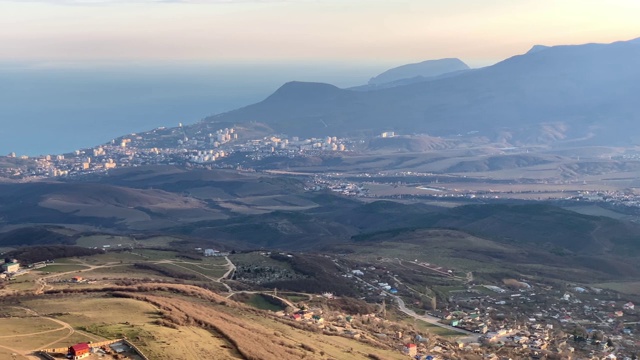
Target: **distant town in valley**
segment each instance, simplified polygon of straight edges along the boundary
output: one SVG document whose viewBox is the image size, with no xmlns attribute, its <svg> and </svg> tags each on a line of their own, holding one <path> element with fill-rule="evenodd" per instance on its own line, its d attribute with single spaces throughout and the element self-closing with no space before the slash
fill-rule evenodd
<svg viewBox="0 0 640 360">
<path fill-rule="evenodd" d="M 0 170 L 0 177 L 16 181 L 27 182 L 44 179 L 56 179 L 61 180 L 106 175 L 112 169 L 160 165 L 167 165 L 198 169 L 233 169 L 238 171 L 301 176 L 308 178 L 308 190 L 328 189 L 348 196 L 395 199 L 493 200 L 512 199 L 535 201 L 555 200 L 582 203 L 603 203 L 610 207 L 637 208 L 640 212 L 640 193 L 629 189 L 623 179 L 608 181 L 575 171 L 571 176 L 554 174 L 544 177 L 493 177 L 489 174 L 474 175 L 474 171 L 442 172 L 422 172 L 418 170 L 403 170 L 409 167 L 402 165 L 386 170 L 365 167 L 366 171 L 358 171 L 354 166 L 335 164 L 337 160 L 373 156 L 393 158 L 406 153 L 419 159 L 420 154 L 394 149 L 397 141 L 401 142 L 421 135 L 407 137 L 391 132 L 383 132 L 371 138 L 347 138 L 332 136 L 305 138 L 276 134 L 254 138 L 255 129 L 232 127 L 208 131 L 199 130 L 190 135 L 181 124 L 173 128 L 158 128 L 151 131 L 122 137 L 103 145 L 70 153 L 29 157 L 11 153 L 4 157 L 5 164 Z M 594 162 L 614 161 L 636 163 L 640 155 L 635 149 L 615 150 L 615 157 L 606 149 L 600 153 L 582 158 L 582 162 L 592 166 Z M 496 148 L 494 143 L 486 145 L 490 155 L 462 155 L 461 160 L 475 161 L 479 158 L 533 156 L 535 147 L 511 148 Z M 569 158 L 557 158 L 549 162 L 550 166 L 562 167 L 568 160 L 580 166 L 580 156 Z M 373 140 L 379 145 L 387 141 L 394 143 L 391 147 L 373 151 L 369 146 Z M 626 180 L 632 180 L 635 172 L 631 172 Z M 206 124 L 206 130 L 210 130 L 213 125 Z M 539 164 L 535 162 L 530 167 L 537 168 Z M 331 171 L 333 166 L 343 171 Z M 449 156 L 443 150 L 441 156 Z M 450 151 L 460 150 L 454 146 Z M 454 153 L 451 158 L 460 157 Z"/>
</svg>

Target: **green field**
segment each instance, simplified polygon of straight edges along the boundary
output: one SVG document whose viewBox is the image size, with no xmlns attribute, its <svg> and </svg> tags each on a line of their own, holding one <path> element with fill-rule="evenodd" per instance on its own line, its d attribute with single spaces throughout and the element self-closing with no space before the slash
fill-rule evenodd
<svg viewBox="0 0 640 360">
<path fill-rule="evenodd" d="M 300 295 L 290 294 L 282 294 L 278 293 L 278 295 L 285 298 L 294 303 L 305 301 L 309 300 L 309 296 Z"/>
<path fill-rule="evenodd" d="M 640 282 L 636 281 L 630 281 L 628 282 L 612 282 L 593 284 L 592 287 L 607 289 L 630 295 L 640 295 Z"/>
<path fill-rule="evenodd" d="M 88 267 L 82 265 L 66 264 L 51 264 L 37 270 L 42 272 L 57 273 L 61 273 L 65 272 L 78 271 L 88 269 Z"/>
<path fill-rule="evenodd" d="M 227 271 L 227 267 L 213 267 L 204 265 L 185 263 L 178 262 L 174 265 L 178 265 L 182 267 L 187 268 L 206 276 L 214 278 L 219 278 L 223 276 Z"/>
<path fill-rule="evenodd" d="M 146 249 L 135 249 L 131 251 L 131 254 L 138 255 L 142 259 L 151 261 L 158 260 L 175 259 L 179 252 L 169 250 L 165 251 L 164 250 Z"/>
<path fill-rule="evenodd" d="M 264 310 L 275 311 L 280 311 L 285 309 L 281 306 L 277 305 L 272 302 L 266 297 L 260 294 L 252 294 L 249 298 L 245 303 L 253 307 Z"/>
<path fill-rule="evenodd" d="M 252 253 L 247 253 L 230 255 L 229 258 L 232 262 L 238 266 L 244 265 L 267 266 L 290 269 L 290 265 L 284 262 L 279 261 L 269 258 L 271 257 L 261 255 L 259 252 L 250 252 Z"/>
</svg>

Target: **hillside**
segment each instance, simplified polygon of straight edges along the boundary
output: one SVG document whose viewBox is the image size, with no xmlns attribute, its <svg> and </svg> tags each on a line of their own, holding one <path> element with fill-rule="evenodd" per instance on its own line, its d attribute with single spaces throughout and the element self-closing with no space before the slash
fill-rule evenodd
<svg viewBox="0 0 640 360">
<path fill-rule="evenodd" d="M 414 222 L 413 226 L 403 229 L 399 226 L 395 229 L 368 234 L 363 234 L 353 237 L 357 241 L 383 240 L 387 236 L 392 237 L 404 232 L 419 229 L 454 229 L 497 242 L 516 246 L 533 247 L 559 254 L 603 255 L 607 254 L 627 256 L 633 256 L 640 253 L 640 225 L 610 218 L 585 215 L 544 204 L 483 204 L 462 206 L 445 211 L 425 213 L 420 217 L 403 223 Z"/>
<path fill-rule="evenodd" d="M 22 183 L 0 183 L 0 232 L 3 226 L 17 226 L 35 224 L 81 225 L 87 228 L 106 228 L 120 231 L 153 230 L 194 222 L 210 220 L 219 220 L 246 214 L 262 214 L 280 210 L 293 211 L 308 209 L 319 205 L 307 198 L 301 181 L 284 177 L 273 177 L 250 174 L 245 175 L 231 171 L 194 171 L 173 167 L 142 167 L 118 169 L 108 176 L 92 179 Z"/>
<path fill-rule="evenodd" d="M 390 128 L 401 133 L 428 133 L 433 135 L 446 136 L 475 132 L 491 140 L 515 144 L 538 143 L 562 143 L 570 140 L 593 144 L 632 144 L 638 139 L 633 135 L 638 130 L 640 107 L 634 96 L 640 89 L 640 68 L 634 65 L 640 61 L 640 43 L 636 41 L 551 47 L 510 58 L 495 65 L 446 78 L 375 91 L 362 92 L 339 89 L 326 84 L 300 83 L 287 83 L 262 102 L 233 111 L 208 118 L 207 122 L 263 122 L 280 132 L 303 136 L 362 134 L 375 134 Z"/>
</svg>

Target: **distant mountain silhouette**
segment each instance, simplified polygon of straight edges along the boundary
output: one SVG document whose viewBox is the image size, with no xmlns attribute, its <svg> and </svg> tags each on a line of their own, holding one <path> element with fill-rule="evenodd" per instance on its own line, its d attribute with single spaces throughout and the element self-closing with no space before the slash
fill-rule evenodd
<svg viewBox="0 0 640 360">
<path fill-rule="evenodd" d="M 395 87 L 413 84 L 421 82 L 431 81 L 436 80 L 457 76 L 470 71 L 474 71 L 471 68 L 466 70 L 461 70 L 457 71 L 449 72 L 435 76 L 428 77 L 422 76 L 417 76 L 393 81 L 385 83 L 375 84 L 369 84 L 348 88 L 348 90 L 363 91 L 380 90 Z"/>
<path fill-rule="evenodd" d="M 470 69 L 467 65 L 459 59 L 455 58 L 446 58 L 448 59 L 429 60 L 418 63 L 405 65 L 390 69 L 369 80 L 369 85 L 379 85 L 405 79 L 420 77 L 429 78 L 452 72 Z"/>
<path fill-rule="evenodd" d="M 372 134 L 391 129 L 404 134 L 419 133 L 442 136 L 448 136 L 473 132 L 493 140 L 514 143 L 547 143 L 573 141 L 582 141 L 594 144 L 621 144 L 636 143 L 640 138 L 640 115 L 640 39 L 608 44 L 591 44 L 570 46 L 534 47 L 535 51 L 513 57 L 492 66 L 467 72 L 454 76 L 367 92 L 340 89 L 331 85 L 295 82 L 286 84 L 262 102 L 209 118 L 204 121 L 227 122 L 263 122 L 275 130 L 292 135 L 309 136 L 361 134 Z"/>
<path fill-rule="evenodd" d="M 528 54 L 532 54 L 537 52 L 542 51 L 549 48 L 548 46 L 540 45 L 535 45 L 526 53 Z"/>
</svg>

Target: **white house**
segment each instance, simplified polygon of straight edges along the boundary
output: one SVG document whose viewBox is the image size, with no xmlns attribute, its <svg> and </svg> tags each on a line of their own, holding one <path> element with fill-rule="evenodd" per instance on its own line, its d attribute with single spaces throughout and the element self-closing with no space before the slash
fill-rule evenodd
<svg viewBox="0 0 640 360">
<path fill-rule="evenodd" d="M 205 249 L 204 251 L 204 255 L 207 256 L 216 256 L 219 252 L 219 251 L 212 249 Z"/>
</svg>

